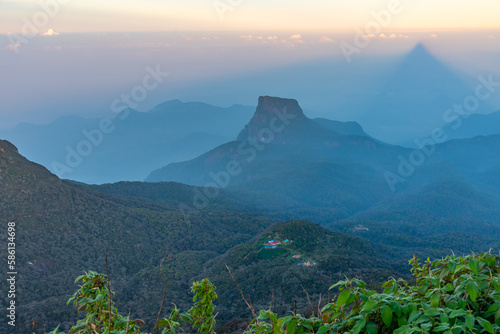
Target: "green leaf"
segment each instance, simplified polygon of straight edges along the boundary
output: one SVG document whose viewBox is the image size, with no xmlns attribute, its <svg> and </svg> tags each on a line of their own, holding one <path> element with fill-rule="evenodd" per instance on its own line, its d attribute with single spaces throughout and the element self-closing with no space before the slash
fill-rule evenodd
<svg viewBox="0 0 500 334">
<path fill-rule="evenodd" d="M 165 326 L 169 324 L 169 321 L 166 319 L 161 319 L 163 320 L 159 320 L 157 324 L 157 328 L 160 328 Z"/>
<path fill-rule="evenodd" d="M 408 333 L 408 329 L 411 329 L 409 325 L 401 325 L 400 327 L 393 332 L 393 334 L 397 334 Z"/>
<path fill-rule="evenodd" d="M 323 326 L 321 326 L 316 334 L 327 334 L 328 332 L 328 326 L 327 328 L 324 324 Z"/>
<path fill-rule="evenodd" d="M 479 261 L 474 259 L 469 262 L 469 266 L 471 270 L 472 270 L 475 275 L 479 274 Z"/>
<path fill-rule="evenodd" d="M 482 327 L 489 333 L 494 334 L 494 331 L 491 323 L 488 321 L 480 317 L 476 317 L 476 319 L 481 326 Z"/>
<path fill-rule="evenodd" d="M 500 304 L 496 303 L 494 304 L 492 304 L 489 308 L 487 312 L 488 313 L 493 313 L 500 309 Z"/>
<path fill-rule="evenodd" d="M 390 307 L 383 305 L 381 308 L 381 316 L 384 323 L 387 327 L 390 327 L 391 323 L 392 323 L 393 313 Z"/>
<path fill-rule="evenodd" d="M 408 309 L 410 313 L 418 309 L 418 304 L 414 303 L 408 303 L 407 306 L 408 304 Z"/>
<path fill-rule="evenodd" d="M 318 334 L 327 334 L 329 330 L 330 329 L 326 326 L 324 325 L 320 327 L 317 333 Z"/>
<path fill-rule="evenodd" d="M 92 303 L 96 301 L 95 300 L 91 298 L 87 297 L 85 297 L 78 301 L 79 306 L 80 305 L 84 305 L 88 303 Z"/>
<path fill-rule="evenodd" d="M 313 330 L 313 326 L 310 326 L 312 325 L 306 322 L 301 322 L 302 327 L 304 328 L 312 331 Z"/>
<path fill-rule="evenodd" d="M 448 323 L 440 323 L 438 326 L 433 329 L 433 330 L 438 332 L 442 332 L 446 331 L 450 329 L 450 324 Z"/>
<path fill-rule="evenodd" d="M 425 295 L 427 290 L 429 287 L 429 285 L 423 285 L 418 288 L 418 293 L 422 296 L 424 296 Z"/>
<path fill-rule="evenodd" d="M 86 278 L 86 275 L 82 275 L 78 277 L 77 277 L 74 282 L 75 285 L 78 281 L 79 281 L 83 279 L 85 276 Z"/>
<path fill-rule="evenodd" d="M 473 315 L 468 315 L 467 317 L 466 315 L 466 319 L 465 323 L 467 328 L 472 331 L 474 327 L 475 320 Z"/>
<path fill-rule="evenodd" d="M 364 328 L 366 324 L 366 320 L 364 319 L 360 319 L 353 328 L 351 333 L 354 334 L 359 334 L 363 328 Z"/>
<path fill-rule="evenodd" d="M 363 306 L 361 311 L 364 312 L 368 313 L 374 309 L 378 306 L 378 301 L 373 300 L 368 302 Z"/>
<path fill-rule="evenodd" d="M 367 285 L 366 283 L 358 279 L 353 279 L 353 282 L 356 283 L 357 286 L 361 288 L 366 287 Z"/>
<path fill-rule="evenodd" d="M 366 326 L 366 333 L 369 334 L 376 334 L 378 333 L 378 329 L 377 325 L 373 322 L 369 322 Z"/>
<path fill-rule="evenodd" d="M 424 314 L 427 316 L 431 316 L 431 317 L 439 315 L 441 313 L 438 309 L 434 308 L 428 308 L 430 309 L 426 310 Z"/>
<path fill-rule="evenodd" d="M 402 313 L 402 311 L 401 307 L 399 303 L 395 301 L 392 301 L 391 304 L 393 312 L 398 316 L 396 317 L 400 317 Z"/>
<path fill-rule="evenodd" d="M 330 287 L 329 290 L 333 289 L 339 286 L 347 284 L 346 283 L 346 281 L 338 281 L 338 282 Z"/>
<path fill-rule="evenodd" d="M 270 316 L 268 312 L 260 311 L 260 313 L 258 317 L 259 320 L 265 320 L 270 318 Z"/>
<path fill-rule="evenodd" d="M 413 311 L 410 315 L 408 319 L 408 323 L 411 323 L 417 319 L 418 319 L 418 318 L 421 314 L 421 312 L 417 310 Z"/>
<path fill-rule="evenodd" d="M 49 334 L 65 334 L 61 332 L 59 330 L 59 325 L 56 329 L 48 333 Z"/>
<path fill-rule="evenodd" d="M 492 282 L 492 285 L 499 294 L 500 294 L 500 287 L 499 283 L 494 279 L 496 278 L 493 278 L 491 284 Z"/>
<path fill-rule="evenodd" d="M 430 300 L 431 304 L 431 307 L 435 308 L 439 306 L 440 302 L 441 295 L 437 294 L 433 294 Z"/>
<path fill-rule="evenodd" d="M 79 320 L 81 321 L 78 321 L 76 325 L 71 328 L 71 330 L 79 330 L 86 327 L 87 325 L 87 323 L 83 321 Z"/>
<path fill-rule="evenodd" d="M 466 290 L 470 297 L 473 302 L 477 302 L 476 301 L 480 293 L 479 287 L 478 286 L 475 281 L 469 281 L 466 286 Z"/>
<path fill-rule="evenodd" d="M 425 333 L 429 333 L 431 328 L 432 328 L 433 324 L 430 322 L 427 322 L 419 324 L 419 326 L 424 332 Z"/>
<path fill-rule="evenodd" d="M 468 312 L 464 310 L 460 309 L 452 311 L 450 315 L 448 316 L 453 319 L 454 318 L 461 316 L 464 316 L 468 314 Z"/>
<path fill-rule="evenodd" d="M 496 257 L 492 255 L 487 255 L 484 259 L 487 265 L 492 268 L 495 266 L 496 261 Z"/>
<path fill-rule="evenodd" d="M 351 303 L 355 301 L 356 297 L 356 294 L 352 293 L 351 294 L 349 298 L 346 303 L 346 306 L 351 304 Z M 360 296 L 363 297 L 363 295 Z"/>
<path fill-rule="evenodd" d="M 346 303 L 349 299 L 351 295 L 351 291 L 348 289 L 346 289 L 340 293 L 337 299 L 337 303 L 336 301 L 337 306 L 342 306 L 346 304 Z"/>
<path fill-rule="evenodd" d="M 293 320 L 289 322 L 287 326 L 287 333 L 290 334 L 295 334 L 296 330 L 296 324 L 297 324 L 296 320 Z"/>
<path fill-rule="evenodd" d="M 450 261 L 448 265 L 449 269 L 452 273 L 456 273 L 455 272 L 457 266 L 457 263 L 452 261 Z"/>
<path fill-rule="evenodd" d="M 467 266 L 463 264 L 461 264 L 457 266 L 454 273 L 455 274 Z"/>
</svg>

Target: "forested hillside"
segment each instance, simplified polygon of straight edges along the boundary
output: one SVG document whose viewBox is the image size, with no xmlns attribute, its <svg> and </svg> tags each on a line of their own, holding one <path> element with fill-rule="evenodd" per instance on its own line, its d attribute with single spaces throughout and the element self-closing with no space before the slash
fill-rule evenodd
<svg viewBox="0 0 500 334">
<path fill-rule="evenodd" d="M 114 276 L 116 290 L 122 293 L 117 304 L 140 317 L 157 309 L 161 299 L 162 284 L 159 267 L 160 259 L 174 253 L 182 260 L 182 266 L 174 275 L 183 279 L 173 279 L 171 285 L 189 285 L 189 279 L 197 274 L 202 263 L 253 237 L 271 224 L 272 220 L 257 214 L 213 211 L 204 215 L 192 216 L 188 222 L 180 211 L 160 206 L 131 201 L 109 198 L 84 187 L 60 180 L 41 166 L 32 163 L 20 156 L 13 144 L 0 140 L 0 209 L 3 227 L 11 221 L 16 223 L 18 286 L 18 325 L 27 332 L 31 326 L 31 319 L 38 319 L 39 323 L 54 327 L 60 323 L 63 328 L 76 319 L 76 312 L 65 307 L 66 301 L 74 287 L 74 278 L 90 268 L 103 272 L 105 265 L 105 254 L 108 249 L 110 275 Z M 168 299 L 180 304 L 190 298 L 183 287 L 172 289 Z M 148 299 L 138 298 L 134 290 L 148 287 L 152 291 Z M 2 238 L 6 240 L 7 228 L 2 230 Z M 6 248 L 1 247 L 2 256 L 6 257 Z M 1 287 L 7 287 L 4 280 Z"/>
<path fill-rule="evenodd" d="M 237 291 L 225 267 L 226 263 L 233 268 L 244 289 L 249 290 L 256 305 L 267 305 L 274 290 L 276 307 L 285 312 L 292 298 L 298 299 L 298 307 L 306 307 L 302 286 L 315 298 L 328 293 L 329 278 L 339 278 L 343 273 L 360 275 L 371 282 L 382 281 L 392 274 L 396 265 L 369 243 L 343 234 L 329 232 L 312 223 L 297 221 L 269 227 L 278 220 L 247 210 L 231 211 L 231 198 L 226 194 L 227 203 L 217 209 L 216 205 L 186 217 L 178 207 L 179 203 L 187 202 L 191 188 L 177 184 L 165 184 L 160 187 L 164 201 L 160 203 L 152 197 L 150 201 L 142 202 L 132 196 L 125 198 L 98 192 L 85 186 L 58 179 L 44 168 L 23 158 L 10 142 L 0 141 L 0 208 L 4 225 L 11 221 L 16 223 L 16 239 L 18 250 L 18 326 L 28 332 L 33 319 L 41 326 L 68 328 L 78 317 L 73 309 L 65 307 L 65 303 L 74 288 L 73 279 L 88 270 L 105 271 L 105 255 L 108 250 L 109 272 L 118 295 L 117 306 L 146 321 L 146 327 L 152 328 L 155 319 L 151 315 L 157 311 L 162 298 L 163 284 L 160 272 L 160 262 L 162 258 L 173 255 L 164 265 L 169 288 L 166 298 L 169 302 L 165 312 L 169 311 L 172 302 L 183 308 L 190 304 L 189 285 L 194 280 L 206 276 L 227 288 L 219 300 L 220 307 L 225 310 L 219 325 L 236 318 L 250 319 L 245 305 L 234 303 Z M 290 241 L 272 249 L 266 249 L 264 243 L 278 234 Z M 316 264 L 309 266 L 298 266 L 299 260 Z M 256 280 L 261 282 L 257 287 L 252 286 Z M 293 259 L 293 255 L 300 255 L 300 259 Z M 114 187 L 108 186 L 108 194 Z M 182 189 L 188 191 L 182 197 Z"/>
</svg>

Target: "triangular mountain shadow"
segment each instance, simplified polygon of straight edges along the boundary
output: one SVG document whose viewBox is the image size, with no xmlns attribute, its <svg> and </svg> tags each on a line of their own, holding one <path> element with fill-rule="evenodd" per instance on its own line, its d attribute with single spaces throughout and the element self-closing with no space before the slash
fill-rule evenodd
<svg viewBox="0 0 500 334">
<path fill-rule="evenodd" d="M 443 115 L 447 109 L 452 108 L 454 104 L 462 103 L 466 97 L 474 93 L 473 89 L 468 87 L 447 65 L 430 53 L 423 44 L 419 43 L 405 56 L 387 81 L 383 89 L 373 101 L 370 106 L 364 113 L 360 120 L 366 125 L 367 132 L 377 138 L 390 143 L 402 142 L 406 140 L 412 140 L 418 136 L 425 135 L 434 129 L 444 124 Z M 488 110 L 488 106 L 484 104 L 479 112 Z"/>
</svg>

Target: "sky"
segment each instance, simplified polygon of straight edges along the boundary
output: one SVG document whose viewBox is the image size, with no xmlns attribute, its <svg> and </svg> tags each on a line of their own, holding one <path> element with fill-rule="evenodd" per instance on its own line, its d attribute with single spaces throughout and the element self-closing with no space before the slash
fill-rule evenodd
<svg viewBox="0 0 500 334">
<path fill-rule="evenodd" d="M 372 11 L 378 12 L 392 6 L 402 9 L 393 17 L 392 28 L 398 30 L 442 30 L 499 29 L 498 15 L 500 4 L 497 0 L 417 0 L 356 0 L 352 1 L 324 0 L 194 0 L 43 0 L 7 0 L 0 2 L 0 31 L 18 33 L 22 30 L 23 18 L 32 19 L 41 8 L 41 3 L 50 8 L 58 7 L 51 23 L 56 31 L 67 32 L 169 31 L 190 30 L 291 30 L 295 29 L 306 30 L 348 31 L 357 26 L 363 26 L 370 18 Z"/>
<path fill-rule="evenodd" d="M 341 120 L 349 120 L 360 96 L 375 94 L 377 88 L 394 65 L 391 61 L 408 52 L 418 43 L 424 43 L 430 51 L 473 82 L 476 76 L 499 71 L 500 40 L 499 1 L 495 0 L 464 1 L 390 0 L 385 1 L 371 0 L 342 1 L 334 0 L 287 1 L 267 0 L 182 0 L 108 0 L 104 1 L 86 0 L 7 0 L 0 3 L 0 128 L 12 127 L 22 122 L 47 123 L 63 115 L 76 114 L 86 117 L 98 117 L 112 113 L 112 103 L 141 85 L 150 68 L 169 73 L 167 77 L 139 103 L 134 104 L 139 111 L 146 111 L 166 100 L 200 101 L 227 107 L 235 103 L 255 105 L 259 94 L 298 98 L 304 108 L 314 114 Z M 325 80 L 324 73 L 329 73 L 328 83 L 314 91 L 305 83 Z M 355 46 L 356 52 L 346 56 L 345 45 Z M 361 46 L 356 44 L 359 36 L 367 42 Z M 279 78 L 285 72 L 287 82 L 280 82 Z M 273 85 L 259 83 L 259 76 Z"/>
</svg>

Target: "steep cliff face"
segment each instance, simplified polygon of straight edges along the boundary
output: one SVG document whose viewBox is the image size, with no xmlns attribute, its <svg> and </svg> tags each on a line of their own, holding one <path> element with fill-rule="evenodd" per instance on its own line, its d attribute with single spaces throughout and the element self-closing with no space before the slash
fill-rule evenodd
<svg viewBox="0 0 500 334">
<path fill-rule="evenodd" d="M 297 101 L 293 99 L 287 99 L 275 97 L 261 96 L 258 101 L 258 105 L 255 114 L 238 138 L 243 140 L 247 138 L 241 138 L 243 134 L 253 137 L 257 136 L 260 130 L 266 127 L 272 127 L 277 120 L 286 123 L 286 119 L 288 123 L 304 121 L 307 119 Z"/>
<path fill-rule="evenodd" d="M 261 96 L 255 113 L 251 120 L 240 133 L 237 139 L 238 141 L 263 142 L 282 144 L 290 144 L 300 142 L 308 138 L 314 133 L 326 133 L 326 130 L 304 115 L 303 111 L 296 100 L 265 96 Z"/>
</svg>

